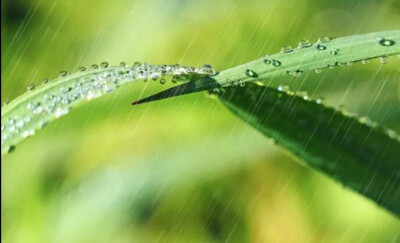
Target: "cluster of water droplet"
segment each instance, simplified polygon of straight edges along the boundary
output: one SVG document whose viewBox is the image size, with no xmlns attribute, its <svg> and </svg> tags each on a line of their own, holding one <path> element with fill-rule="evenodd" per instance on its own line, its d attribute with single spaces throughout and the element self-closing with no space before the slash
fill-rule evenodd
<svg viewBox="0 0 400 243">
<path fill-rule="evenodd" d="M 1 141 L 2 149 L 11 152 L 14 148 L 14 144 L 23 139 L 34 134 L 39 129 L 45 125 L 51 120 L 62 116 L 68 113 L 73 106 L 85 100 L 90 100 L 99 97 L 104 94 L 111 92 L 121 85 L 130 82 L 138 80 L 146 81 L 151 80 L 158 81 L 163 85 L 169 77 L 172 82 L 188 80 L 196 75 L 196 77 L 203 77 L 216 74 L 215 70 L 209 65 L 205 65 L 200 68 L 186 66 L 172 65 L 152 65 L 137 62 L 132 66 L 127 66 L 124 62 L 118 67 L 109 67 L 108 62 L 104 62 L 99 65 L 92 65 L 88 72 L 83 66 L 79 68 L 77 73 L 70 75 L 65 71 L 60 71 L 59 78 L 70 78 L 69 81 L 56 80 L 55 82 L 50 82 L 47 78 L 40 87 L 36 88 L 34 84 L 30 84 L 27 88 L 28 92 L 35 92 L 36 89 L 45 89 L 42 95 L 38 95 L 26 102 L 24 102 L 13 108 L 11 116 L 6 120 L 1 119 Z"/>
</svg>

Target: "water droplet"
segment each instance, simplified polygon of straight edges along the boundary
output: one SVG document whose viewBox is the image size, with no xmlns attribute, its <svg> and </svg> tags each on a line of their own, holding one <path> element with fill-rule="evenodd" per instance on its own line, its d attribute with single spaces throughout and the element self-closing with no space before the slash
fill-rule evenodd
<svg viewBox="0 0 400 243">
<path fill-rule="evenodd" d="M 105 62 L 101 62 L 100 66 L 103 68 L 108 68 L 109 67 L 109 63 L 104 61 Z"/>
<path fill-rule="evenodd" d="M 272 64 L 274 67 L 278 67 L 281 66 L 282 63 L 279 61 L 274 59 L 273 61 L 272 59 Z"/>
<path fill-rule="evenodd" d="M 337 55 L 339 51 L 339 49 L 335 49 L 337 48 L 333 49 L 329 52 L 333 55 Z"/>
<path fill-rule="evenodd" d="M 37 106 L 33 111 L 34 114 L 39 114 L 43 112 L 43 107 L 41 106 Z"/>
<path fill-rule="evenodd" d="M 383 38 L 379 38 L 379 44 L 383 46 L 392 46 L 396 44 L 396 43 L 395 41 Z"/>
<path fill-rule="evenodd" d="M 155 73 L 151 73 L 150 76 L 153 81 L 156 81 L 161 75 L 161 74 L 157 72 Z"/>
<path fill-rule="evenodd" d="M 298 48 L 303 48 L 310 47 L 312 44 L 307 40 L 301 40 L 298 45 Z"/>
<path fill-rule="evenodd" d="M 69 109 L 67 108 L 61 108 L 59 107 L 55 110 L 54 115 L 57 119 L 58 118 L 68 113 L 69 111 Z"/>
<path fill-rule="evenodd" d="M 120 62 L 120 66 L 122 67 L 126 67 L 126 62 Z"/>
<path fill-rule="evenodd" d="M 4 106 L 8 105 L 10 101 L 7 99 L 3 102 L 3 103 Z"/>
<path fill-rule="evenodd" d="M 316 100 L 317 105 L 318 104 L 322 104 L 324 99 L 325 98 L 321 97 L 317 99 Z"/>
<path fill-rule="evenodd" d="M 365 65 L 369 63 L 370 62 L 366 59 L 365 59 L 361 61 L 363 65 Z"/>
<path fill-rule="evenodd" d="M 15 150 L 15 146 L 11 145 L 12 146 L 7 146 L 6 149 L 6 153 L 11 153 Z"/>
<path fill-rule="evenodd" d="M 257 78 L 258 76 L 258 74 L 253 71 L 249 69 L 248 68 L 245 72 L 246 75 L 253 78 Z"/>
<path fill-rule="evenodd" d="M 241 80 L 240 79 L 238 83 L 240 87 L 244 87 L 245 85 L 245 83 Z"/>
<path fill-rule="evenodd" d="M 284 92 L 289 92 L 290 90 L 289 86 L 285 85 L 279 85 L 277 89 L 279 90 L 277 91 Z"/>
<path fill-rule="evenodd" d="M 42 83 L 43 81 L 43 84 L 45 84 L 49 83 L 50 80 L 47 78 L 43 79 Z"/>
<path fill-rule="evenodd" d="M 134 62 L 133 66 L 136 67 L 140 67 L 142 65 L 141 62 L 137 62 L 139 61 L 135 62 Z"/>
<path fill-rule="evenodd" d="M 218 88 L 213 88 L 211 91 L 212 94 L 216 94 L 220 93 L 220 89 Z"/>
<path fill-rule="evenodd" d="M 78 68 L 78 71 L 82 72 L 86 71 L 86 67 L 82 66 Z"/>
<path fill-rule="evenodd" d="M 160 79 L 160 84 L 165 84 L 166 82 L 167 81 L 163 78 Z"/>
<path fill-rule="evenodd" d="M 382 56 L 382 58 L 381 56 L 379 60 L 381 64 L 385 64 L 388 63 L 388 57 L 386 56 Z"/>
<path fill-rule="evenodd" d="M 23 127 L 24 125 L 24 121 L 22 120 L 20 120 L 16 122 L 16 126 L 19 128 Z"/>
<path fill-rule="evenodd" d="M 331 38 L 330 38 L 326 36 L 323 36 L 318 38 L 318 43 L 326 43 L 330 42 Z"/>
<path fill-rule="evenodd" d="M 200 69 L 200 71 L 202 74 L 209 75 L 214 75 L 216 73 L 212 66 L 208 64 L 203 65 Z"/>
<path fill-rule="evenodd" d="M 322 71 L 322 69 L 315 69 L 315 72 L 316 74 L 320 74 Z"/>
<path fill-rule="evenodd" d="M 346 65 L 348 66 L 352 66 L 353 64 L 353 62 L 347 62 Z"/>
<path fill-rule="evenodd" d="M 316 47 L 317 50 L 326 50 L 327 49 L 326 46 L 319 44 L 317 44 Z"/>
<path fill-rule="evenodd" d="M 22 133 L 22 136 L 25 138 L 31 136 L 36 132 L 32 129 L 33 130 L 27 130 Z"/>
<path fill-rule="evenodd" d="M 31 91 L 35 89 L 36 85 L 35 87 L 35 84 L 31 83 L 29 85 L 28 83 L 27 90 L 27 91 Z"/>
<path fill-rule="evenodd" d="M 67 76 L 68 72 L 67 74 L 67 71 L 64 70 L 59 72 L 59 77 L 63 77 Z"/>
<path fill-rule="evenodd" d="M 268 59 L 264 59 L 263 63 L 264 62 L 267 66 L 268 65 L 272 63 L 272 61 Z"/>
<path fill-rule="evenodd" d="M 292 75 L 295 77 L 300 77 L 301 76 L 303 72 L 300 70 L 294 70 L 296 71 L 292 72 Z"/>
<path fill-rule="evenodd" d="M 305 100 L 309 100 L 310 97 L 309 96 L 307 92 L 303 91 L 300 91 L 296 92 L 296 95 L 301 97 Z"/>
<path fill-rule="evenodd" d="M 91 65 L 91 69 L 93 69 L 94 70 L 99 68 L 100 67 L 96 64 L 92 64 L 94 65 Z"/>
<path fill-rule="evenodd" d="M 293 51 L 293 48 L 290 46 L 286 46 L 288 45 L 284 46 L 281 48 L 281 53 L 288 53 Z"/>
<path fill-rule="evenodd" d="M 101 92 L 98 90 L 92 90 L 88 91 L 88 92 L 86 96 L 87 100 L 90 100 L 98 97 L 101 96 Z"/>
<path fill-rule="evenodd" d="M 386 129 L 386 134 L 390 137 L 394 139 L 395 138 L 398 136 L 396 131 L 395 131 L 391 129 Z"/>
<path fill-rule="evenodd" d="M 15 123 L 15 119 L 8 119 L 7 122 L 8 125 L 13 125 Z"/>
</svg>

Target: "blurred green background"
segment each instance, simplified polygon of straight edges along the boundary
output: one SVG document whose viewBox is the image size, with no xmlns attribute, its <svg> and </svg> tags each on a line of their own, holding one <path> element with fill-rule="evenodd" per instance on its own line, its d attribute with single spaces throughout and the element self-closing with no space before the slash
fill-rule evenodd
<svg viewBox="0 0 400 243">
<path fill-rule="evenodd" d="M 298 242 L 400 242 L 400 220 L 371 201 L 345 188 L 329 178 L 304 166 L 255 130 L 242 122 L 215 100 L 200 93 L 132 107 L 129 102 L 172 85 L 134 83 L 70 112 L 67 116 L 50 124 L 43 130 L 17 147 L 16 151 L 2 158 L 1 187 L 2 242 Z M 23 93 L 30 82 L 39 84 L 43 78 L 55 78 L 60 70 L 74 71 L 80 66 L 107 61 L 116 66 L 121 60 L 131 64 L 136 61 L 158 64 L 178 64 L 198 66 L 208 63 L 221 70 L 279 51 L 283 45 L 296 46 L 300 39 L 316 40 L 321 35 L 334 37 L 400 28 L 400 0 L 334 1 L 304 0 L 270 1 L 206 0 L 139 0 L 100 1 L 88 0 L 1 0 L 1 101 L 10 100 Z M 394 130 L 400 131 L 400 115 L 399 58 L 391 57 L 385 66 L 374 59 L 368 64 L 324 70 L 322 74 L 306 73 L 300 78 L 273 79 L 271 85 L 288 84 L 292 89 L 307 91 L 314 97 L 323 97 L 330 106 L 343 105 L 347 110 L 371 118 Z"/>
</svg>

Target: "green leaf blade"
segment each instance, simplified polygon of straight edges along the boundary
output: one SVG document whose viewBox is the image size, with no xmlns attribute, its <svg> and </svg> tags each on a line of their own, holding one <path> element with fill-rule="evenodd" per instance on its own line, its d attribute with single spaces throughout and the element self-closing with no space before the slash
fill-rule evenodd
<svg viewBox="0 0 400 243">
<path fill-rule="evenodd" d="M 400 216 L 400 152 L 400 139 L 398 135 L 375 124 L 349 115 L 343 111 L 324 106 L 320 102 L 304 99 L 291 93 L 250 83 L 247 87 L 227 88 L 220 96 L 221 102 L 234 113 L 293 154 L 307 165 L 328 175 L 345 185 L 372 199 L 379 204 Z"/>
</svg>

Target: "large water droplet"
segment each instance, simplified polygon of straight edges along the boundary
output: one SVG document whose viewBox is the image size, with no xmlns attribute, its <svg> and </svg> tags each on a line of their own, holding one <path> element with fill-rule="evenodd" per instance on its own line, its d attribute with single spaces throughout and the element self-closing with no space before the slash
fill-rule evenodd
<svg viewBox="0 0 400 243">
<path fill-rule="evenodd" d="M 274 67 L 278 67 L 281 66 L 282 63 L 279 61 L 274 59 L 272 62 L 272 64 Z"/>
<path fill-rule="evenodd" d="M 290 46 L 283 46 L 281 49 L 281 53 L 288 53 L 293 51 L 293 48 Z"/>
<path fill-rule="evenodd" d="M 100 66 L 103 68 L 108 68 L 109 67 L 109 63 L 104 61 L 105 62 L 101 62 Z"/>
<path fill-rule="evenodd" d="M 323 36 L 318 38 L 318 43 L 325 43 L 330 42 L 331 38 L 330 38 L 326 36 Z"/>
<path fill-rule="evenodd" d="M 298 45 L 298 48 L 303 48 L 310 47 L 312 44 L 311 45 L 310 41 L 306 40 L 301 40 Z"/>
<path fill-rule="evenodd" d="M 249 69 L 248 68 L 245 72 L 245 73 L 248 77 L 257 78 L 258 76 L 259 75 L 255 72 Z"/>
<path fill-rule="evenodd" d="M 392 46 L 396 44 L 397 43 L 393 40 L 391 40 L 383 38 L 379 38 L 379 44 L 383 46 Z"/>
<path fill-rule="evenodd" d="M 316 47 L 317 50 L 326 50 L 326 46 L 319 44 L 317 44 Z"/>
<path fill-rule="evenodd" d="M 200 72 L 206 75 L 214 75 L 216 73 L 213 67 L 209 64 L 207 64 L 203 65 L 200 69 Z"/>
</svg>

